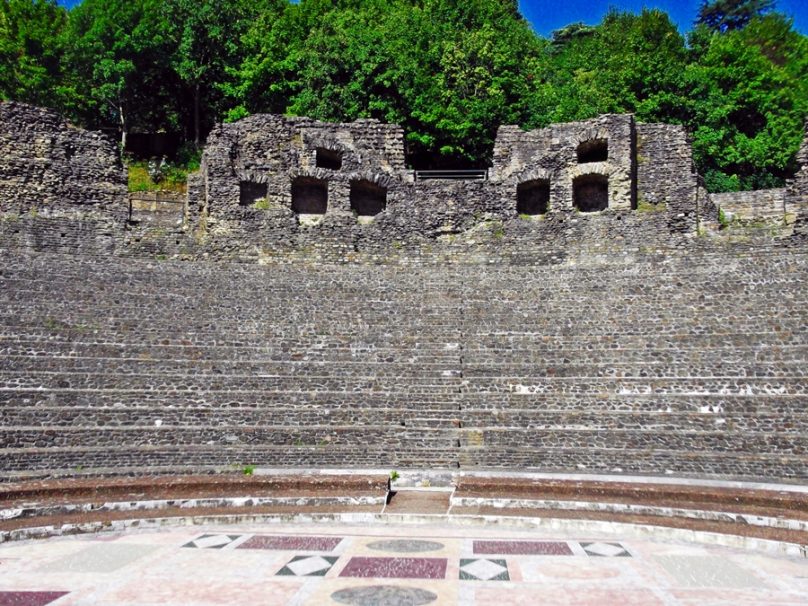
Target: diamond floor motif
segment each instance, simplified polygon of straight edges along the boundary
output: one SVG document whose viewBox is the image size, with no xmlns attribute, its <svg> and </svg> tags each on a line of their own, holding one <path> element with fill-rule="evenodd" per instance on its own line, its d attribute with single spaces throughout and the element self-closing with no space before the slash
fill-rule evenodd
<svg viewBox="0 0 808 606">
<path fill-rule="evenodd" d="M 617 543 L 593 542 L 595 543 L 579 543 L 583 549 L 589 556 L 612 557 L 631 557 L 631 555 L 621 544 Z"/>
<path fill-rule="evenodd" d="M 278 571 L 277 575 L 286 576 L 324 576 L 331 568 L 338 559 L 338 556 L 319 556 L 299 555 L 291 559 L 282 569 Z"/>
<path fill-rule="evenodd" d="M 220 549 L 232 543 L 244 535 L 205 534 L 185 544 L 183 547 L 190 548 L 205 548 Z"/>
<path fill-rule="evenodd" d="M 506 560 L 502 559 L 461 559 L 460 564 L 459 579 L 464 580 L 481 580 L 485 581 L 498 580 L 506 581 L 510 580 L 508 572 Z"/>
</svg>

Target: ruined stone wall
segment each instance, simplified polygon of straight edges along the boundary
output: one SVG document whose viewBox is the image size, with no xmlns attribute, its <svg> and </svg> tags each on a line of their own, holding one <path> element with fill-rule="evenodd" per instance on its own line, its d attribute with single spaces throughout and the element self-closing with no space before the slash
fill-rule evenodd
<svg viewBox="0 0 808 606">
<path fill-rule="evenodd" d="M 571 209 L 574 205 L 573 185 L 576 179 L 590 175 L 602 175 L 608 179 L 608 207 L 612 209 L 632 209 L 635 205 L 634 155 L 633 151 L 635 122 L 632 115 L 604 115 L 595 119 L 582 122 L 552 125 L 548 128 L 526 132 L 515 126 L 504 126 L 499 129 L 494 150 L 491 180 L 514 191 L 518 184 L 539 180 L 549 181 L 550 189 L 549 211 Z M 605 142 L 607 152 L 601 156 L 586 158 L 586 146 L 593 142 Z"/>
<path fill-rule="evenodd" d="M 79 213 L 125 221 L 128 210 L 126 195 L 126 174 L 118 156 L 115 144 L 103 134 L 84 130 L 71 126 L 55 112 L 16 102 L 0 102 L 0 212 L 7 213 L 75 214 Z"/>
<path fill-rule="evenodd" d="M 257 115 L 238 122 L 217 127 L 210 136 L 199 174 L 190 177 L 186 225 L 207 248 L 205 255 L 250 259 L 312 253 L 321 260 L 340 261 L 362 255 L 385 256 L 393 245 L 420 252 L 460 241 L 473 259 L 492 252 L 480 250 L 488 232 L 500 234 L 500 239 L 513 238 L 516 256 L 538 243 L 555 255 L 605 246 L 603 242 L 575 240 L 597 234 L 611 243 L 648 245 L 695 234 L 697 211 L 689 143 L 679 127 L 659 128 L 659 136 L 670 140 L 654 141 L 655 131 L 648 133 L 650 162 L 673 165 L 644 175 L 647 186 L 661 188 L 655 203 L 637 207 L 637 127 L 632 115 L 607 115 L 591 120 L 526 132 L 514 126 L 503 126 L 498 133 L 490 179 L 482 182 L 416 181 L 404 167 L 403 131 L 397 126 L 370 121 L 334 124 L 270 115 Z M 685 184 L 677 187 L 665 182 L 683 169 Z M 518 237 L 526 238 L 519 251 Z"/>
<path fill-rule="evenodd" d="M 682 230 L 692 229 L 698 222 L 699 207 L 707 200 L 699 199 L 698 178 L 693 160 L 691 147 L 686 130 L 682 126 L 659 124 L 637 124 L 637 175 L 638 205 L 665 205 L 671 217 L 671 228 Z"/>
<path fill-rule="evenodd" d="M 292 208 L 292 185 L 297 179 L 327 182 L 327 212 L 351 212 L 349 194 L 351 181 L 361 181 L 387 188 L 392 179 L 404 179 L 404 154 L 403 131 L 398 125 L 385 125 L 373 120 L 363 120 L 348 124 L 324 123 L 305 118 L 287 118 L 275 115 L 256 115 L 232 124 L 220 124 L 210 134 L 203 158 L 201 172 L 202 183 L 192 182 L 189 191 L 189 208 L 215 218 L 226 219 L 243 219 L 245 209 L 254 206 L 257 201 L 266 201 L 267 207 Z M 329 155 L 338 158 L 338 168 L 329 162 Z M 324 155 L 326 162 L 317 162 Z"/>
<path fill-rule="evenodd" d="M 731 221 L 735 220 L 748 222 L 761 221 L 776 221 L 785 222 L 787 213 L 786 204 L 786 188 L 776 188 L 772 189 L 742 192 L 732 192 L 709 194 L 709 201 L 723 211 L 727 220 Z"/>
<path fill-rule="evenodd" d="M 792 181 L 787 185 L 786 202 L 787 206 L 796 216 L 796 221 L 794 227 L 794 235 L 800 238 L 808 239 L 808 122 L 806 122 L 804 139 L 797 156 L 797 161 L 800 168 Z"/>
<path fill-rule="evenodd" d="M 345 124 L 322 123 L 306 118 L 258 115 L 217 127 L 210 135 L 199 172 L 189 176 L 187 202 L 181 210 L 177 205 L 135 199 L 130 210 L 122 196 L 123 177 L 114 154 L 114 146 L 102 136 L 69 127 L 48 111 L 7 103 L 4 110 L 14 117 L 9 124 L 30 120 L 25 141 L 35 141 L 40 130 L 53 153 L 29 164 L 57 176 L 44 178 L 51 206 L 32 212 L 31 193 L 43 188 L 41 176 L 21 174 L 33 144 L 13 147 L 8 136 L 3 140 L 13 161 L 4 166 L 12 175 L 0 200 L 0 237 L 11 247 L 89 253 L 251 262 L 295 263 L 301 260 L 341 263 L 359 261 L 429 263 L 541 263 L 564 259 L 583 259 L 588 255 L 631 255 L 638 250 L 674 250 L 691 246 L 700 226 L 717 227 L 718 209 L 697 181 L 686 132 L 680 126 L 636 124 L 632 115 L 606 115 L 593 120 L 526 132 L 510 125 L 500 128 L 488 181 L 416 181 L 405 167 L 403 129 L 369 120 Z M 786 207 L 797 208 L 806 195 L 805 167 L 786 191 Z M 581 209 L 575 197 L 582 191 L 604 207 Z M 115 219 L 89 235 L 93 218 Z M 52 209 L 59 209 L 57 223 L 47 223 Z M 805 224 L 798 219 L 794 232 L 799 235 Z M 61 143 L 72 137 L 82 145 Z"/>
</svg>

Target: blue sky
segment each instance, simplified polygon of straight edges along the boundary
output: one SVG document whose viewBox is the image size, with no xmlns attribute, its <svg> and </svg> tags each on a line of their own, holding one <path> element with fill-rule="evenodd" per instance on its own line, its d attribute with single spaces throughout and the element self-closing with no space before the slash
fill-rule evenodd
<svg viewBox="0 0 808 606">
<path fill-rule="evenodd" d="M 682 33 L 690 30 L 701 5 L 701 0 L 520 0 L 519 5 L 522 13 L 532 24 L 536 32 L 547 37 L 552 31 L 570 23 L 581 22 L 592 25 L 598 24 L 611 5 L 625 11 L 638 12 L 644 7 L 657 8 L 666 11 Z M 796 29 L 802 33 L 808 33 L 808 0 L 778 0 L 776 4 L 777 10 L 794 18 Z"/>
<path fill-rule="evenodd" d="M 519 0 L 520 11 L 532 25 L 535 31 L 543 36 L 548 36 L 554 30 L 574 22 L 582 22 L 593 25 L 599 22 L 610 6 L 623 10 L 638 12 L 644 7 L 661 9 L 667 12 L 683 34 L 691 28 L 702 0 Z M 777 0 L 777 10 L 794 18 L 796 30 L 808 35 L 808 0 Z M 65 7 L 77 4 L 79 0 L 59 0 Z"/>
</svg>

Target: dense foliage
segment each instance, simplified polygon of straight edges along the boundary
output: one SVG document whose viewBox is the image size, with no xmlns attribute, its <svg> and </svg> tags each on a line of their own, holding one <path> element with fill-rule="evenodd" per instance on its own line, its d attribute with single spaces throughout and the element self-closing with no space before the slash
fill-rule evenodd
<svg viewBox="0 0 808 606">
<path fill-rule="evenodd" d="M 189 142 L 200 142 L 215 121 L 236 119 L 255 112 L 289 113 L 327 120 L 350 120 L 369 117 L 402 124 L 407 132 L 409 162 L 420 167 L 488 164 L 497 126 L 513 122 L 529 128 L 611 112 L 634 112 L 640 120 L 686 124 L 693 133 L 696 160 L 711 190 L 749 189 L 781 184 L 791 171 L 808 109 L 808 38 L 795 31 L 789 19 L 773 10 L 774 0 L 705 0 L 693 29 L 685 39 L 663 11 L 645 10 L 639 14 L 611 11 L 597 27 L 573 24 L 555 32 L 550 40 L 537 37 L 519 13 L 516 0 L 249 0 L 84 0 L 69 12 L 50 0 L 0 0 L 0 97 L 54 107 L 86 126 L 116 128 L 124 144 L 127 132 L 179 132 Z"/>
</svg>

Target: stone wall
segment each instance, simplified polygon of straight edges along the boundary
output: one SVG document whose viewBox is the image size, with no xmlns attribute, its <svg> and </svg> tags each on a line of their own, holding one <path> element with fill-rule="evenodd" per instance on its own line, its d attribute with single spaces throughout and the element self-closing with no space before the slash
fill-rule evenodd
<svg viewBox="0 0 808 606">
<path fill-rule="evenodd" d="M 186 206 L 186 196 L 180 193 L 168 192 L 133 192 L 128 195 L 129 203 L 129 216 L 128 221 L 132 224 L 142 224 L 166 228 L 183 226 Z"/>
<path fill-rule="evenodd" d="M 489 181 L 414 181 L 412 173 L 404 169 L 403 133 L 399 127 L 370 121 L 334 125 L 306 119 L 264 115 L 217 127 L 209 138 L 200 173 L 189 178 L 187 224 L 206 255 L 236 257 L 247 260 L 312 253 L 320 260 L 334 261 L 389 256 L 392 245 L 420 252 L 459 242 L 466 243 L 469 256 L 477 258 L 492 251 L 481 244 L 490 230 L 513 242 L 515 254 L 530 248 L 537 242 L 553 254 L 567 256 L 569 251 L 610 245 L 677 246 L 676 239 L 695 235 L 699 217 L 698 190 L 687 138 L 681 127 L 636 125 L 632 115 L 605 115 L 593 120 L 526 132 L 514 126 L 503 126 L 498 134 Z M 645 156 L 637 156 L 639 131 L 644 132 Z M 591 232 L 606 239 L 599 241 L 577 241 Z M 645 204 L 637 205 L 639 185 Z M 638 158 L 647 164 L 638 175 Z M 712 216 L 705 203 L 702 215 Z M 509 247 L 500 241 L 500 253 Z"/>
<path fill-rule="evenodd" d="M 0 212 L 21 214 L 32 213 L 48 214 L 77 213 L 125 221 L 128 211 L 126 197 L 126 174 L 118 156 L 115 144 L 103 134 L 83 130 L 72 126 L 52 111 L 14 102 L 0 102 Z"/>
<path fill-rule="evenodd" d="M 308 258 L 337 262 L 365 259 L 384 262 L 404 249 L 420 260 L 431 254 L 444 261 L 474 262 L 484 258 L 506 259 L 570 258 L 580 254 L 648 248 L 679 248 L 697 233 L 700 225 L 717 224 L 717 203 L 736 212 L 771 217 L 779 203 L 780 191 L 710 197 L 701 188 L 693 165 L 687 132 L 680 126 L 636 123 L 631 115 L 614 115 L 527 132 L 505 125 L 499 131 L 489 180 L 480 182 L 416 181 L 405 166 L 403 129 L 368 120 L 347 124 L 322 123 L 310 119 L 260 115 L 217 127 L 210 135 L 200 172 L 189 176 L 185 208 L 136 197 L 126 204 L 124 178 L 113 143 L 100 134 L 74 129 L 50 111 L 4 102 L 0 147 L 4 154 L 0 163 L 0 235 L 16 245 L 69 251 L 72 234 L 86 233 L 90 220 L 106 220 L 89 243 L 75 241 L 76 250 L 100 249 L 126 255 L 159 255 L 251 261 Z M 804 166 L 784 192 L 787 216 L 797 215 L 794 234 L 806 232 L 805 201 L 808 196 L 807 144 L 799 157 Z M 49 215 L 61 223 L 45 225 Z"/>
<path fill-rule="evenodd" d="M 604 115 L 589 121 L 553 125 L 548 128 L 526 132 L 516 126 L 504 126 L 499 129 L 494 149 L 491 182 L 504 185 L 510 199 L 519 185 L 539 180 L 548 182 L 550 191 L 548 211 L 575 208 L 574 184 L 577 180 L 590 176 L 602 176 L 608 180 L 608 209 L 630 209 L 636 207 L 635 156 L 634 150 L 635 126 L 633 115 Z"/>
<path fill-rule="evenodd" d="M 363 120 L 348 124 L 328 124 L 305 118 L 287 118 L 275 115 L 256 115 L 232 124 L 220 124 L 211 133 L 207 142 L 201 168 L 202 182 L 199 187 L 192 186 L 189 191 L 189 206 L 213 217 L 225 219 L 243 219 L 245 210 L 256 205 L 291 209 L 293 205 L 293 182 L 322 181 L 327 191 L 327 202 L 325 214 L 351 211 L 350 186 L 355 180 L 388 188 L 391 179 L 404 179 L 404 154 L 403 131 L 398 125 L 384 125 L 374 120 Z"/>
<path fill-rule="evenodd" d="M 794 178 L 788 185 L 786 189 L 786 202 L 787 206 L 796 216 L 796 221 L 794 227 L 794 233 L 797 238 L 808 239 L 808 122 L 806 122 L 804 139 L 797 156 L 797 161 L 800 168 Z"/>
<path fill-rule="evenodd" d="M 698 224 L 701 214 L 708 218 L 715 215 L 714 209 L 703 204 L 704 198 L 700 193 L 697 173 L 692 158 L 692 150 L 686 130 L 682 126 L 659 124 L 637 124 L 637 175 L 638 205 L 665 206 L 669 213 L 672 228 L 683 230 L 691 229 Z"/>
<path fill-rule="evenodd" d="M 789 211 L 786 207 L 786 188 L 780 188 L 772 189 L 742 192 L 731 192 L 712 194 L 708 195 L 710 202 L 724 212 L 725 220 L 732 221 L 750 222 L 763 221 L 785 222 Z"/>
</svg>

